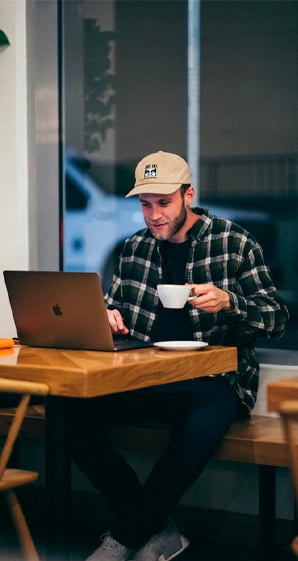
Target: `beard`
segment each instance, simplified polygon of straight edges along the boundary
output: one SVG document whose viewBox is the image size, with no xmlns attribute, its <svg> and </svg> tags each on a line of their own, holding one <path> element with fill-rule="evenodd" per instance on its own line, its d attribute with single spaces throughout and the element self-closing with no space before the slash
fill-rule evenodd
<svg viewBox="0 0 298 561">
<path fill-rule="evenodd" d="M 150 225 L 146 220 L 146 223 L 152 234 L 155 238 L 161 241 L 166 241 L 172 237 L 181 229 L 185 222 L 187 217 L 186 207 L 183 200 L 181 207 L 181 209 L 179 213 L 174 219 L 167 223 L 167 224 L 163 229 L 163 231 L 155 231 L 154 225 Z"/>
</svg>

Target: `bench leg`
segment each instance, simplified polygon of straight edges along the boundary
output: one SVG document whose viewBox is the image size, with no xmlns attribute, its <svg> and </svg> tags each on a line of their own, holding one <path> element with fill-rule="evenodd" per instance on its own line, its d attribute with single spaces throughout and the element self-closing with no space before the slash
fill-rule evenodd
<svg viewBox="0 0 298 561">
<path fill-rule="evenodd" d="M 274 558 L 274 554 L 276 538 L 275 533 L 276 487 L 276 470 L 274 466 L 259 465 L 259 543 L 261 558 L 265 560 Z"/>
</svg>

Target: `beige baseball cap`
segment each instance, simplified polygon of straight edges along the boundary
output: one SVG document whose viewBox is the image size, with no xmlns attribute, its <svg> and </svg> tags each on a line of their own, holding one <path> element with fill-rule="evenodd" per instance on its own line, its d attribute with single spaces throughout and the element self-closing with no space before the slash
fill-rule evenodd
<svg viewBox="0 0 298 561">
<path fill-rule="evenodd" d="M 133 189 L 125 197 L 142 194 L 170 194 L 176 191 L 183 184 L 191 184 L 190 170 L 186 161 L 178 155 L 172 153 L 161 151 L 146 156 L 137 164 L 135 172 L 135 184 Z"/>
</svg>

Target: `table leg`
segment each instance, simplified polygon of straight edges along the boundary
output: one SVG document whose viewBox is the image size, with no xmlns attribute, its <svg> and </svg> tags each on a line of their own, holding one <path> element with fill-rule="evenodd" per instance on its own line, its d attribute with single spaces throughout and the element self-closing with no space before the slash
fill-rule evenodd
<svg viewBox="0 0 298 561">
<path fill-rule="evenodd" d="M 261 557 L 262 561 L 270 561 L 273 559 L 273 555 L 276 548 L 275 537 L 275 528 L 276 522 L 275 518 L 276 510 L 276 470 L 275 466 L 259 465 L 259 513 L 260 531 L 259 542 Z"/>
<path fill-rule="evenodd" d="M 68 561 L 70 557 L 71 497 L 71 464 L 69 440 L 69 432 L 68 399 L 62 397 L 48 396 L 46 399 L 46 425 L 45 448 L 45 482 L 46 504 L 46 557 L 47 561 Z"/>
</svg>

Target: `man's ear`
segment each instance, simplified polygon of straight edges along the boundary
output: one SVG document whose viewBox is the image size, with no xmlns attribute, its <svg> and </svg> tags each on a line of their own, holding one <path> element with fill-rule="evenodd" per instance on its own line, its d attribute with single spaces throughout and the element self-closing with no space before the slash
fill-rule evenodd
<svg viewBox="0 0 298 561">
<path fill-rule="evenodd" d="M 191 186 L 185 191 L 184 198 L 185 203 L 188 207 L 192 202 L 193 200 L 195 195 L 195 191 L 193 187 Z"/>
</svg>

